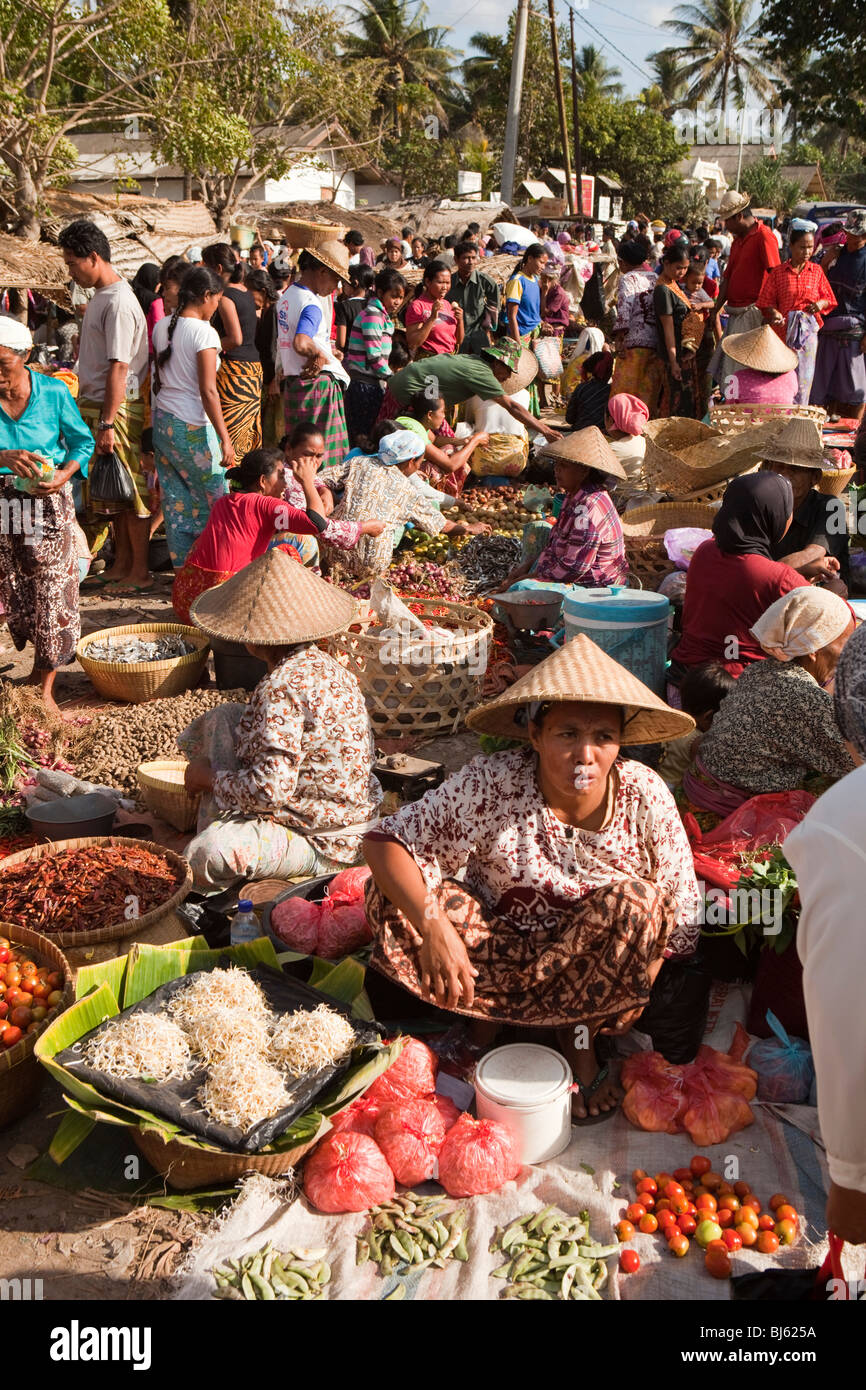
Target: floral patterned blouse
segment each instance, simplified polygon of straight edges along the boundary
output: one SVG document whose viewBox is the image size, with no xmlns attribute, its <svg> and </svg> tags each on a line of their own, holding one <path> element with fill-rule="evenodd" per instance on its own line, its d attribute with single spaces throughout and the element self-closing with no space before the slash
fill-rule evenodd
<svg viewBox="0 0 866 1390">
<path fill-rule="evenodd" d="M 350 549 L 357 544 L 361 536 L 360 522 L 328 518 L 320 538 L 342 549 Z M 306 510 L 306 500 L 300 483 L 295 476 L 287 471 L 283 496 L 287 503 L 302 510 Z M 322 491 L 326 486 L 319 477 L 316 482 L 317 490 Z"/>
<path fill-rule="evenodd" d="M 591 891 L 625 879 L 640 878 L 664 886 L 678 903 L 677 922 L 664 955 L 689 956 L 697 947 L 699 895 L 690 847 L 671 793 L 656 773 L 637 761 L 621 760 L 615 765 L 618 782 L 611 819 L 599 832 L 571 828 L 559 821 L 544 800 L 537 781 L 535 752 L 519 749 L 476 758 L 434 790 L 382 821 L 373 836 L 397 839 L 416 860 L 430 890 L 465 868 L 465 886 L 480 897 L 488 909 L 524 930 L 555 929 L 556 921 Z"/>
<path fill-rule="evenodd" d="M 239 724 L 236 748 L 239 771 L 215 773 L 213 799 L 220 813 L 270 819 L 304 832 L 314 848 L 326 857 L 350 864 L 358 855 L 361 834 L 319 838 L 311 830 L 356 825 L 374 818 L 382 798 L 381 786 L 373 775 L 374 740 L 364 701 L 356 679 L 329 655 L 312 645 L 297 650 L 259 683 Z"/>
<path fill-rule="evenodd" d="M 446 524 L 446 518 L 418 492 L 396 466 L 388 466 L 369 456 L 357 455 L 320 471 L 317 480 L 329 487 L 344 488 L 343 497 L 335 508 L 334 517 L 341 521 L 357 522 L 374 519 L 386 522 L 386 528 L 379 537 L 363 536 L 353 551 L 339 557 L 340 563 L 353 573 L 363 577 L 384 574 L 391 562 L 394 545 L 394 527 L 411 522 L 428 534 L 438 534 Z M 322 539 L 329 539 L 326 531 Z"/>
<path fill-rule="evenodd" d="M 747 665 L 715 716 L 711 727 L 701 740 L 698 755 L 703 766 L 714 777 L 746 790 L 750 795 L 799 789 L 816 776 L 836 780 L 850 773 L 854 766 L 834 717 L 832 697 L 800 665 L 770 658 Z"/>
</svg>

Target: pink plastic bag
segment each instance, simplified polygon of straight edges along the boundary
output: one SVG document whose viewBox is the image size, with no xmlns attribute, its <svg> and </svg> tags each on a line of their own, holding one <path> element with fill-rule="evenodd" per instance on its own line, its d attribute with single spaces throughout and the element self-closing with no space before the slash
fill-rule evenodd
<svg viewBox="0 0 866 1390">
<path fill-rule="evenodd" d="M 304 1193 L 311 1204 L 319 1211 L 331 1213 L 362 1211 L 392 1198 L 396 1191 L 394 1176 L 382 1152 L 371 1137 L 353 1132 L 337 1133 L 330 1132 L 319 1144 L 306 1161 L 304 1168 Z"/>
<path fill-rule="evenodd" d="M 506 1127 L 492 1120 L 476 1120 L 464 1113 L 447 1134 L 439 1154 L 439 1180 L 450 1196 L 459 1197 L 483 1194 L 495 1191 L 517 1175 L 521 1167 L 517 1140 Z"/>
<path fill-rule="evenodd" d="M 410 1188 L 433 1177 L 438 1154 L 446 1135 L 445 1123 L 432 1099 L 418 1098 L 395 1103 L 384 1108 L 376 1125 L 375 1138 L 398 1182 Z"/>
<path fill-rule="evenodd" d="M 419 1039 L 410 1037 L 400 1054 L 391 1067 L 374 1081 L 365 1094 L 368 1098 L 384 1105 L 397 1101 L 420 1096 L 427 1096 L 434 1091 L 438 1061 L 435 1054 Z"/>
<path fill-rule="evenodd" d="M 683 1079 L 684 1067 L 669 1062 L 658 1052 L 641 1052 L 628 1057 L 622 1065 L 621 1080 L 624 1089 L 623 1112 L 633 1125 L 648 1132 L 677 1133 L 681 1130 L 680 1120 L 685 1107 Z"/>
<path fill-rule="evenodd" d="M 321 905 L 299 897 L 285 898 L 273 907 L 270 918 L 271 929 L 290 949 L 314 956 L 317 951 Z"/>
</svg>

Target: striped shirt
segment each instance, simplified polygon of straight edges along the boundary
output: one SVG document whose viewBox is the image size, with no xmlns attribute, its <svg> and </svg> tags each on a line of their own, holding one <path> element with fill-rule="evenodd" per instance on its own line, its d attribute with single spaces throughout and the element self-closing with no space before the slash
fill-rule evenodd
<svg viewBox="0 0 866 1390">
<path fill-rule="evenodd" d="M 352 378 L 383 379 L 389 377 L 391 372 L 388 362 L 395 325 L 378 299 L 373 295 L 354 320 L 349 338 L 345 364 Z"/>
<path fill-rule="evenodd" d="M 533 577 L 540 580 L 596 587 L 625 583 L 628 573 L 622 526 L 612 498 L 602 485 L 590 482 L 573 494 L 567 496 L 558 519 L 536 564 Z"/>
</svg>

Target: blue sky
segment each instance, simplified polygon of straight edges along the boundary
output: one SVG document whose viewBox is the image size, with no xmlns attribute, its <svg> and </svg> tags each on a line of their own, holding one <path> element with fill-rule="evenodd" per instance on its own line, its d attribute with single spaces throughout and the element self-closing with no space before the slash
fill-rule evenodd
<svg viewBox="0 0 866 1390">
<path fill-rule="evenodd" d="M 576 6 L 576 42 L 580 45 L 592 43 L 602 49 L 608 62 L 619 67 L 627 94 L 636 94 L 647 82 L 647 54 L 677 42 L 675 35 L 661 27 L 663 20 L 673 14 L 674 4 L 649 3 L 633 14 L 628 13 L 635 0 L 582 0 L 583 8 Z M 452 47 L 468 51 L 471 35 L 476 32 L 504 33 L 508 15 L 514 7 L 510 0 L 437 0 L 428 4 L 431 22 L 452 27 L 451 41 Z M 566 0 L 557 0 L 557 21 L 563 32 L 568 30 L 568 8 Z M 535 0 L 535 8 L 547 12 L 543 0 Z"/>
</svg>

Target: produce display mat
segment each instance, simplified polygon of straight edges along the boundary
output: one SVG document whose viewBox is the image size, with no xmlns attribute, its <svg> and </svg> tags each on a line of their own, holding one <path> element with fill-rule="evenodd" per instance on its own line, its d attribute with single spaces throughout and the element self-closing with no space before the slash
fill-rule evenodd
<svg viewBox="0 0 866 1390">
<path fill-rule="evenodd" d="M 207 1075 L 207 1067 L 202 1063 L 184 1079 L 158 1083 L 112 1077 L 90 1066 L 82 1057 L 82 1045 L 119 1019 L 138 1012 L 152 1014 L 165 1010 L 172 996 L 205 973 L 198 971 L 163 984 L 147 998 L 125 1010 L 58 1054 L 56 1061 L 106 1095 L 128 1105 L 149 1110 L 173 1122 L 191 1134 L 233 1151 L 256 1153 L 272 1142 L 300 1115 L 310 1108 L 316 1097 L 348 1068 L 352 1059 L 311 1072 L 293 1082 L 286 1080 L 292 1103 L 246 1132 L 214 1121 L 198 1103 L 196 1096 Z M 349 1019 L 355 1031 L 356 1048 L 379 1041 L 379 1027 L 353 1019 L 349 1010 L 329 996 L 273 968 L 260 964 L 247 972 L 260 986 L 273 1013 L 291 1014 L 301 1009 L 315 1009 L 322 1004 Z"/>
<path fill-rule="evenodd" d="M 324 1296 L 333 1300 L 381 1300 L 403 1281 L 407 1300 L 498 1300 L 506 1284 L 489 1276 L 502 1262 L 502 1256 L 488 1249 L 495 1230 L 553 1203 L 569 1215 L 589 1211 L 591 1236 L 601 1243 L 613 1243 L 615 1226 L 633 1197 L 632 1171 L 637 1167 L 653 1172 L 686 1166 L 697 1149 L 687 1134 L 670 1135 L 640 1132 L 619 1112 L 603 1124 L 573 1128 L 571 1146 L 555 1159 L 527 1168 L 497 1193 L 453 1202 L 468 1211 L 468 1263 L 449 1261 L 445 1269 L 381 1278 L 374 1264 L 355 1265 L 356 1238 L 369 1225 L 367 1213 L 327 1215 L 313 1211 L 302 1196 L 286 1201 L 280 1184 L 259 1175 L 247 1180 L 241 1195 L 217 1229 L 210 1227 L 176 1281 L 175 1297 L 184 1300 L 210 1299 L 215 1284 L 209 1271 L 218 1263 L 256 1252 L 269 1241 L 277 1249 L 325 1247 L 333 1276 Z M 744 1249 L 733 1257 L 734 1276 L 771 1268 L 792 1269 L 820 1266 L 827 1251 L 824 1211 L 829 1180 L 824 1153 L 818 1139 L 817 1112 L 806 1106 L 771 1106 L 752 1102 L 756 1122 L 718 1145 L 701 1149 L 720 1173 L 732 1159 L 765 1205 L 772 1193 L 785 1192 L 801 1215 L 801 1235 L 795 1244 L 767 1257 Z M 615 1254 L 606 1261 L 610 1278 L 601 1296 L 605 1299 L 728 1301 L 731 1297 L 731 1281 L 712 1278 L 704 1267 L 703 1254 L 694 1242 L 684 1259 L 673 1258 L 659 1235 L 637 1235 L 629 1244 L 640 1255 L 641 1267 L 637 1274 L 621 1275 Z M 705 1042 L 718 1048 L 728 1045 L 736 1018 L 745 1018 L 745 994 L 738 987 L 714 987 Z M 845 1247 L 844 1264 L 849 1278 L 862 1277 L 862 1254 Z M 438 1191 L 435 1184 L 425 1184 L 420 1191 Z"/>
</svg>

